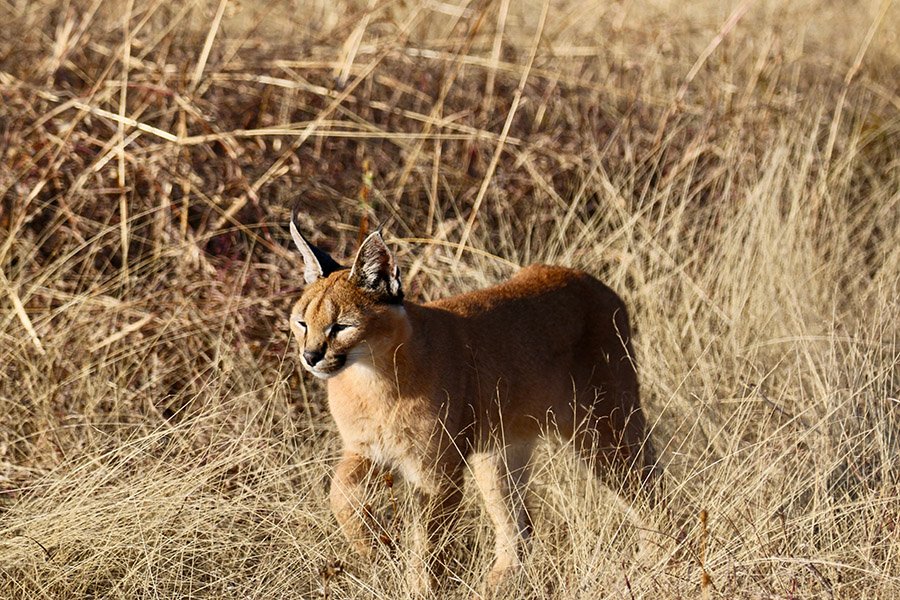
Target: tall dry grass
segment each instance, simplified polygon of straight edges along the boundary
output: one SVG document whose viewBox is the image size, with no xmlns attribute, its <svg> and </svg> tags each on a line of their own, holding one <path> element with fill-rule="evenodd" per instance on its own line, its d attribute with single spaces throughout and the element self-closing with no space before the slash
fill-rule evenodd
<svg viewBox="0 0 900 600">
<path fill-rule="evenodd" d="M 636 527 L 563 448 L 548 443 L 535 470 L 535 540 L 517 598 L 891 598 L 900 595 L 900 303 L 900 40 L 900 8 L 889 2 L 670 2 L 665 0 L 517 2 L 171 2 L 9 0 L 0 4 L 0 366 L 0 597 L 405 598 L 406 545 L 368 565 L 355 563 L 327 510 L 326 488 L 338 443 L 319 385 L 299 372 L 284 317 L 301 281 L 285 228 L 291 204 L 301 202 L 309 230 L 339 257 L 351 253 L 362 218 L 383 223 L 403 266 L 410 297 L 423 300 L 496 282 L 523 264 L 543 261 L 585 268 L 620 291 L 632 307 L 643 396 L 665 468 L 663 504 L 646 513 L 652 547 L 635 554 Z M 448 598 L 468 595 L 489 566 L 490 532 L 474 497 L 458 530 Z M 376 500 L 402 541 L 408 518 L 403 490 L 374 482 Z"/>
</svg>

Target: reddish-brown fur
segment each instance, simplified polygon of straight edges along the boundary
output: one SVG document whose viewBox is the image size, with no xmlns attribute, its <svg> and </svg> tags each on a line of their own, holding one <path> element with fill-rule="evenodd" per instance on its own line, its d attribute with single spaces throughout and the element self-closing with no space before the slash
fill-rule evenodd
<svg viewBox="0 0 900 600">
<path fill-rule="evenodd" d="M 652 471 L 654 459 L 645 433 L 626 307 L 617 294 L 593 277 L 581 271 L 549 266 L 530 266 L 500 285 L 420 305 L 401 301 L 399 270 L 378 233 L 365 241 L 351 272 L 333 264 L 306 277 L 313 280 L 295 306 L 291 324 L 308 357 L 325 349 L 315 366 L 303 364 L 327 382 L 329 405 L 345 447 L 332 484 L 331 502 L 344 533 L 363 555 L 371 551 L 373 524 L 365 519 L 363 479 L 373 466 L 400 472 L 418 491 L 425 515 L 419 528 L 417 556 L 423 558 L 413 573 L 418 590 L 428 590 L 440 575 L 442 562 L 434 547 L 437 536 L 451 523 L 461 496 L 462 474 L 470 469 L 483 496 L 496 533 L 496 561 L 487 582 L 491 588 L 520 567 L 520 555 L 530 527 L 524 504 L 532 448 L 540 435 L 550 430 L 574 441 L 576 449 L 606 483 L 630 492 Z M 307 262 L 316 261 L 303 237 L 294 234 Z M 354 325 L 334 334 L 334 323 Z"/>
</svg>

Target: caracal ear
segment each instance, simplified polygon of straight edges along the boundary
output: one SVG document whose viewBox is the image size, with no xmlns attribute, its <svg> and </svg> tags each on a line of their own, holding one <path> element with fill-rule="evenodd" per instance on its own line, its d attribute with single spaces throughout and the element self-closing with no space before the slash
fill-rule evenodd
<svg viewBox="0 0 900 600">
<path fill-rule="evenodd" d="M 368 236 L 363 242 L 359 249 L 352 268 L 349 279 L 360 288 L 380 295 L 390 302 L 395 303 L 402 303 L 403 293 L 399 267 L 395 258 L 386 245 L 380 231 L 376 231 Z"/>
<path fill-rule="evenodd" d="M 295 243 L 304 260 L 304 278 L 307 284 L 311 284 L 319 278 L 326 277 L 332 273 L 343 268 L 328 254 L 310 243 L 300 232 L 296 224 L 296 211 L 292 212 L 290 224 L 290 232 Z"/>
</svg>

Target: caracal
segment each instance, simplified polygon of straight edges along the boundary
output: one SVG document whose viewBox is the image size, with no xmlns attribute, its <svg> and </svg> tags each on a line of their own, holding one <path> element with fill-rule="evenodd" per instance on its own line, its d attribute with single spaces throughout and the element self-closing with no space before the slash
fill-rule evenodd
<svg viewBox="0 0 900 600">
<path fill-rule="evenodd" d="M 305 290 L 293 309 L 290 325 L 302 348 L 302 365 L 316 377 L 327 380 L 328 403 L 345 447 L 331 484 L 330 505 L 343 532 L 360 555 L 370 556 L 378 527 L 366 506 L 364 481 L 373 467 L 399 473 L 415 488 L 423 512 L 416 529 L 416 565 L 410 572 L 415 591 L 427 593 L 442 581 L 444 562 L 435 544 L 458 511 L 464 472 L 472 472 L 494 527 L 497 557 L 485 583 L 489 591 L 521 568 L 522 553 L 531 528 L 524 501 L 532 451 L 541 434 L 550 429 L 568 440 L 596 473 L 613 489 L 633 493 L 653 471 L 655 459 L 645 431 L 626 306 L 616 293 L 586 272 L 539 264 L 521 269 L 510 281 L 488 288 L 420 305 L 404 298 L 398 264 L 378 231 L 366 237 L 349 269 L 307 241 L 291 219 L 290 230 L 304 261 Z"/>
</svg>

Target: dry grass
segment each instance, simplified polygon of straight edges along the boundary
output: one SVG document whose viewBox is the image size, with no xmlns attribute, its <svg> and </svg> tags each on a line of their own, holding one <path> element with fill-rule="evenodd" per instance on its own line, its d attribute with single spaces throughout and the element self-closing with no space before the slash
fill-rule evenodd
<svg viewBox="0 0 900 600">
<path fill-rule="evenodd" d="M 654 514 L 656 550 L 634 557 L 635 528 L 564 451 L 549 444 L 537 468 L 535 542 L 518 596 L 544 598 L 888 598 L 900 596 L 900 212 L 900 8 L 888 2 L 789 2 L 554 1 L 544 17 L 539 2 L 316 2 L 3 1 L 0 14 L 0 597 L 404 598 L 405 547 L 369 566 L 354 563 L 327 510 L 325 489 L 338 444 L 320 386 L 298 372 L 284 317 L 301 281 L 284 226 L 291 206 L 299 198 L 322 242 L 341 256 L 351 251 L 363 216 L 384 222 L 400 255 L 411 297 L 426 299 L 495 282 L 522 264 L 543 261 L 582 267 L 608 280 L 633 306 L 643 392 L 666 469 L 666 503 Z M 459 552 L 449 597 L 465 596 L 487 569 L 491 537 L 478 503 L 472 501 L 456 541 L 475 551 Z M 405 497 L 391 524 L 402 536 Z"/>
</svg>

